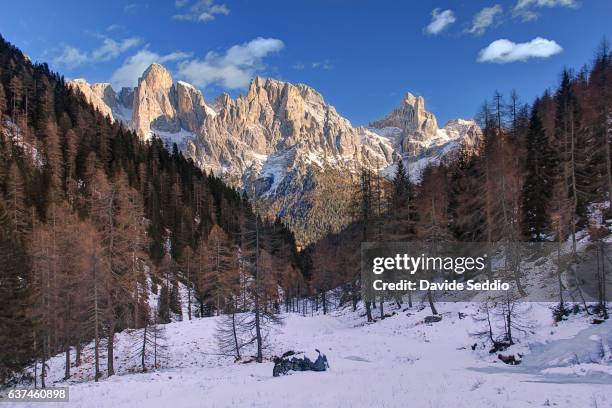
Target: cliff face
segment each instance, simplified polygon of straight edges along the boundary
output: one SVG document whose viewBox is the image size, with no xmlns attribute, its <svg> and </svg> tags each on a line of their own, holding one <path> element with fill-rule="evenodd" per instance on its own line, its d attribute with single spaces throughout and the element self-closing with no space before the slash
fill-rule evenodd
<svg viewBox="0 0 612 408">
<path fill-rule="evenodd" d="M 438 126 L 436 118 L 433 114 L 425 110 L 425 102 L 422 96 L 415 96 L 410 93 L 406 93 L 402 101 L 401 105 L 384 118 L 371 124 L 371 127 L 376 128 L 394 127 L 401 129 L 408 135 L 410 135 L 413 139 L 425 141 L 436 137 L 438 130 Z"/>
<path fill-rule="evenodd" d="M 87 100 L 90 103 L 105 116 L 110 116 L 114 121 L 115 119 L 111 107 L 112 101 L 105 101 L 104 96 L 107 84 L 95 84 L 91 85 L 83 79 L 78 79 L 68 82 L 69 86 L 81 92 Z M 112 91 L 112 89 L 109 85 L 110 91 Z"/>
<path fill-rule="evenodd" d="M 346 211 L 351 197 L 342 191 L 349 191 L 354 178 L 362 167 L 391 176 L 396 162 L 402 158 L 411 169 L 411 176 L 417 179 L 421 168 L 464 145 L 476 145 L 481 131 L 474 122 L 459 120 L 449 122 L 442 130 L 438 128 L 436 117 L 425 109 L 424 98 L 407 93 L 399 106 L 384 118 L 371 124 L 368 128 L 354 127 L 314 89 L 304 84 L 293 84 L 272 79 L 254 78 L 245 94 L 234 99 L 224 93 L 211 105 L 207 104 L 200 90 L 182 81 L 174 82 L 170 72 L 157 63 L 145 70 L 135 89 L 122 89 L 118 94 L 107 84 L 88 84 L 80 79 L 70 84 L 79 89 L 94 106 L 130 127 L 145 139 L 154 134 L 178 146 L 201 167 L 225 178 L 227 182 L 247 192 L 264 215 L 281 217 L 296 231 L 300 242 L 307 242 L 331 231 L 337 230 L 348 222 Z"/>
</svg>

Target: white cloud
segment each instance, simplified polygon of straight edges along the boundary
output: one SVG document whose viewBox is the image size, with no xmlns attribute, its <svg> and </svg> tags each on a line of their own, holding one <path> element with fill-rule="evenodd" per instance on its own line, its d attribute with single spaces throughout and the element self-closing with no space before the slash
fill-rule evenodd
<svg viewBox="0 0 612 408">
<path fill-rule="evenodd" d="M 293 65 L 293 69 L 298 70 L 304 70 L 305 68 L 305 64 L 301 62 L 298 62 Z"/>
<path fill-rule="evenodd" d="M 311 63 L 311 67 L 316 69 L 319 68 L 324 70 L 328 70 L 332 68 L 333 68 L 333 66 L 330 62 L 330 61 L 326 59 L 327 60 L 313 62 Z"/>
<path fill-rule="evenodd" d="M 518 1 L 514 8 L 513 12 L 514 16 L 522 18 L 525 21 L 529 21 L 537 19 L 539 15 L 534 9 L 547 7 L 545 8 L 564 7 L 575 8 L 579 7 L 579 3 L 575 0 L 518 0 Z"/>
<path fill-rule="evenodd" d="M 190 57 L 191 54 L 179 51 L 164 55 L 160 55 L 145 48 L 139 51 L 125 60 L 123 64 L 112 75 L 110 81 L 114 88 L 118 90 L 124 87 L 133 87 L 137 85 L 138 79 L 147 68 L 153 63 L 164 63 L 182 60 Z"/>
<path fill-rule="evenodd" d="M 121 54 L 130 49 L 139 45 L 142 41 L 140 38 L 134 37 L 118 41 L 102 36 L 103 41 L 101 45 L 90 52 L 83 51 L 73 46 L 64 45 L 61 53 L 53 59 L 53 63 L 72 69 L 84 64 L 88 63 L 108 61 L 118 57 Z"/>
<path fill-rule="evenodd" d="M 138 7 L 138 4 L 133 3 L 129 3 L 124 6 L 124 12 L 127 13 L 132 13 L 136 11 Z"/>
<path fill-rule="evenodd" d="M 445 29 L 456 21 L 453 11 L 449 9 L 442 11 L 438 7 L 432 11 L 432 20 L 429 25 L 424 28 L 425 32 L 431 35 L 437 35 Z"/>
<path fill-rule="evenodd" d="M 468 31 L 469 32 L 476 35 L 483 35 L 487 28 L 494 24 L 496 16 L 502 13 L 503 9 L 501 5 L 497 4 L 495 6 L 489 7 L 484 8 L 475 15 L 473 19 L 472 24 Z"/>
<path fill-rule="evenodd" d="M 192 4 L 186 12 L 174 15 L 173 19 L 185 21 L 206 22 L 214 20 L 217 15 L 230 15 L 230 9 L 224 4 L 215 4 L 213 0 L 198 0 L 193 4 Z M 177 8 L 181 8 L 187 5 L 190 2 L 187 0 L 176 0 L 175 4 Z"/>
<path fill-rule="evenodd" d="M 142 40 L 139 38 L 134 37 L 132 38 L 128 38 L 118 42 L 109 38 L 105 38 L 102 45 L 92 51 L 90 56 L 93 61 L 107 61 L 116 58 L 121 54 L 126 51 L 141 44 Z"/>
<path fill-rule="evenodd" d="M 56 56 L 53 60 L 54 64 L 58 65 L 62 65 L 70 69 L 75 68 L 87 62 L 88 60 L 88 55 L 80 50 L 74 47 L 65 45 L 60 55 Z"/>
<path fill-rule="evenodd" d="M 515 43 L 506 39 L 500 39 L 493 42 L 479 52 L 478 62 L 487 62 L 504 64 L 519 61 L 525 61 L 532 58 L 547 58 L 563 51 L 562 47 L 554 41 L 538 37 L 528 42 L 522 43 Z"/>
<path fill-rule="evenodd" d="M 180 77 L 197 86 L 204 87 L 215 82 L 228 89 L 238 89 L 246 87 L 256 73 L 266 68 L 262 60 L 270 54 L 278 52 L 284 48 L 284 43 L 278 39 L 260 37 L 246 43 L 232 46 L 223 55 L 213 52 L 207 53 L 204 59 L 197 59 L 179 62 L 178 73 Z"/>
</svg>

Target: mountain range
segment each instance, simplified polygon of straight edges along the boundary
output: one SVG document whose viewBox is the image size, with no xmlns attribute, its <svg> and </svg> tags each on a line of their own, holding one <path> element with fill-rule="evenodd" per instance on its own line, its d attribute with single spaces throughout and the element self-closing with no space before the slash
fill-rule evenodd
<svg viewBox="0 0 612 408">
<path fill-rule="evenodd" d="M 160 64 L 153 64 L 141 75 L 135 88 L 123 88 L 117 93 L 108 82 L 91 84 L 82 79 L 70 80 L 69 85 L 78 90 L 102 113 L 132 129 L 145 141 L 155 134 L 170 145 L 174 143 L 200 167 L 221 177 L 229 184 L 246 192 L 261 215 L 281 218 L 294 232 L 298 241 L 303 244 L 313 241 L 330 232 L 335 232 L 350 222 L 351 214 L 347 210 L 352 198 L 351 187 L 362 167 L 392 178 L 398 160 L 403 160 L 412 179 L 418 180 L 423 167 L 457 153 L 462 146 L 469 149 L 477 145 L 483 133 L 473 120 L 454 119 L 439 129 L 435 115 L 427 111 L 423 97 L 406 93 L 400 105 L 385 117 L 365 127 L 354 126 L 325 101 L 321 94 L 310 86 L 257 77 L 252 80 L 245 95 L 234 98 L 224 93 L 212 102 L 206 101 L 200 90 L 184 81 L 174 81 L 170 72 Z"/>
</svg>

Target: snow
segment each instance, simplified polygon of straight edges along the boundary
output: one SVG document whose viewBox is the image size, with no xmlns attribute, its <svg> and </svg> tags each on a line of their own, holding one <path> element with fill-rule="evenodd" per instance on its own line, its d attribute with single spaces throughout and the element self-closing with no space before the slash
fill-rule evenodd
<svg viewBox="0 0 612 408">
<path fill-rule="evenodd" d="M 195 136 L 193 132 L 181 128 L 178 132 L 173 132 L 163 131 L 156 129 L 152 129 L 150 132 L 157 135 L 168 144 L 171 145 L 175 143 L 180 147 L 188 140 L 194 140 Z"/>
<path fill-rule="evenodd" d="M 0 120 L 0 131 L 5 139 L 11 140 L 13 144 L 21 148 L 26 156 L 30 157 L 35 166 L 40 169 L 46 163 L 44 158 L 36 146 L 27 141 L 18 125 L 9 119 Z"/>
<path fill-rule="evenodd" d="M 402 133 L 402 129 L 397 127 L 384 127 L 382 128 L 370 128 L 366 129 L 371 132 L 387 138 L 397 138 Z"/>
<path fill-rule="evenodd" d="M 256 160 L 261 163 L 265 162 L 268 158 L 268 155 L 266 154 L 262 154 L 254 152 L 251 152 L 251 154 L 255 160 Z"/>
<path fill-rule="evenodd" d="M 271 179 L 272 182 L 269 188 L 266 192 L 267 195 L 273 195 L 286 175 L 288 170 L 291 157 L 295 149 L 291 149 L 268 156 L 263 165 L 261 172 L 260 178 L 267 179 Z"/>
<path fill-rule="evenodd" d="M 361 309 L 356 313 L 344 309 L 328 315 L 305 316 L 298 314 L 284 314 L 284 324 L 271 334 L 272 346 L 265 351 L 266 356 L 278 355 L 288 350 L 302 351 L 314 358 L 316 347 L 328 356 L 331 368 L 324 373 L 302 372 L 276 378 L 272 377 L 272 363 L 268 360 L 261 364 L 240 364 L 227 357 L 217 355 L 214 333 L 218 317 L 182 321 L 165 325 L 169 357 L 159 370 L 146 373 L 134 373 L 139 362 L 128 358 L 132 338 L 138 338 L 140 330 L 120 333 L 116 337 L 117 375 L 97 382 L 70 381 L 70 407 L 234 407 L 407 407 L 537 407 L 549 405 L 559 407 L 612 407 L 610 360 L 603 359 L 576 364 L 563 358 L 583 349 L 585 341 L 595 345 L 603 338 L 611 339 L 612 322 L 590 326 L 583 317 L 577 316 L 554 327 L 550 317 L 550 304 L 531 304 L 527 312 L 538 322 L 529 338 L 520 338 L 516 349 L 524 349 L 526 354 L 521 365 L 509 366 L 502 363 L 483 346 L 472 351 L 470 345 L 478 341 L 471 335 L 481 324 L 470 318 L 477 313 L 478 303 L 437 303 L 443 320 L 434 324 L 424 324 L 422 319 L 430 313 L 428 308 L 398 309 L 390 303 L 385 305 L 387 313 L 395 312 L 395 316 L 370 324 L 365 324 Z M 63 355 L 50 360 L 50 379 L 58 386 L 63 386 Z M 92 376 L 90 357 L 83 365 L 80 378 Z M 566 326 L 576 333 L 568 338 L 562 326 Z M 468 316 L 459 319 L 459 311 Z M 505 353 L 517 352 L 509 348 Z"/>
<path fill-rule="evenodd" d="M 323 164 L 322 154 L 319 152 L 315 152 L 309 151 L 307 155 L 306 154 L 305 162 L 308 163 L 313 163 L 319 167 L 321 169 L 325 168 L 324 167 L 324 162 Z"/>
<path fill-rule="evenodd" d="M 196 91 L 198 91 L 194 86 L 184 81 L 179 80 L 179 81 L 176 82 L 186 88 Z"/>
<path fill-rule="evenodd" d="M 212 107 L 207 104 L 204 104 L 204 108 L 205 112 L 208 116 L 214 117 L 218 114 L 217 113 Z"/>
<path fill-rule="evenodd" d="M 112 111 L 114 118 L 122 122 L 127 126 L 130 127 L 131 125 L 133 113 L 133 109 L 125 106 L 121 104 L 117 104 L 117 105 Z"/>
</svg>

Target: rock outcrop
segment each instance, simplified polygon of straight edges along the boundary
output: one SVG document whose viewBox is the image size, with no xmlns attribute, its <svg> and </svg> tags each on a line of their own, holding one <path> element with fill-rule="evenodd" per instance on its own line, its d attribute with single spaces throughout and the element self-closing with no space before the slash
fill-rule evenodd
<svg viewBox="0 0 612 408">
<path fill-rule="evenodd" d="M 95 84 L 91 85 L 83 79 L 76 79 L 68 82 L 67 84 L 72 88 L 81 92 L 88 102 L 104 115 L 110 117 L 114 121 L 115 119 L 112 110 L 110 101 L 104 100 L 105 91 L 106 89 L 105 84 Z"/>
<path fill-rule="evenodd" d="M 411 141 L 422 142 L 426 142 L 434 138 L 438 137 L 438 126 L 436 118 L 433 114 L 425 110 L 425 102 L 422 96 L 415 96 L 408 92 L 404 97 L 401 105 L 384 118 L 371 124 L 370 127 L 379 129 L 384 128 L 400 128 L 404 133 L 404 139 L 406 143 L 404 146 L 405 150 L 409 151 L 413 154 L 418 154 L 418 148 L 407 143 Z"/>
<path fill-rule="evenodd" d="M 148 139 L 152 133 L 151 129 L 155 128 L 161 131 L 174 133 L 180 131 L 180 126 L 176 117 L 176 95 L 171 74 L 162 66 L 158 64 L 152 64 L 143 74 L 139 79 L 134 94 L 132 125 L 135 131 L 143 138 Z"/>
</svg>

